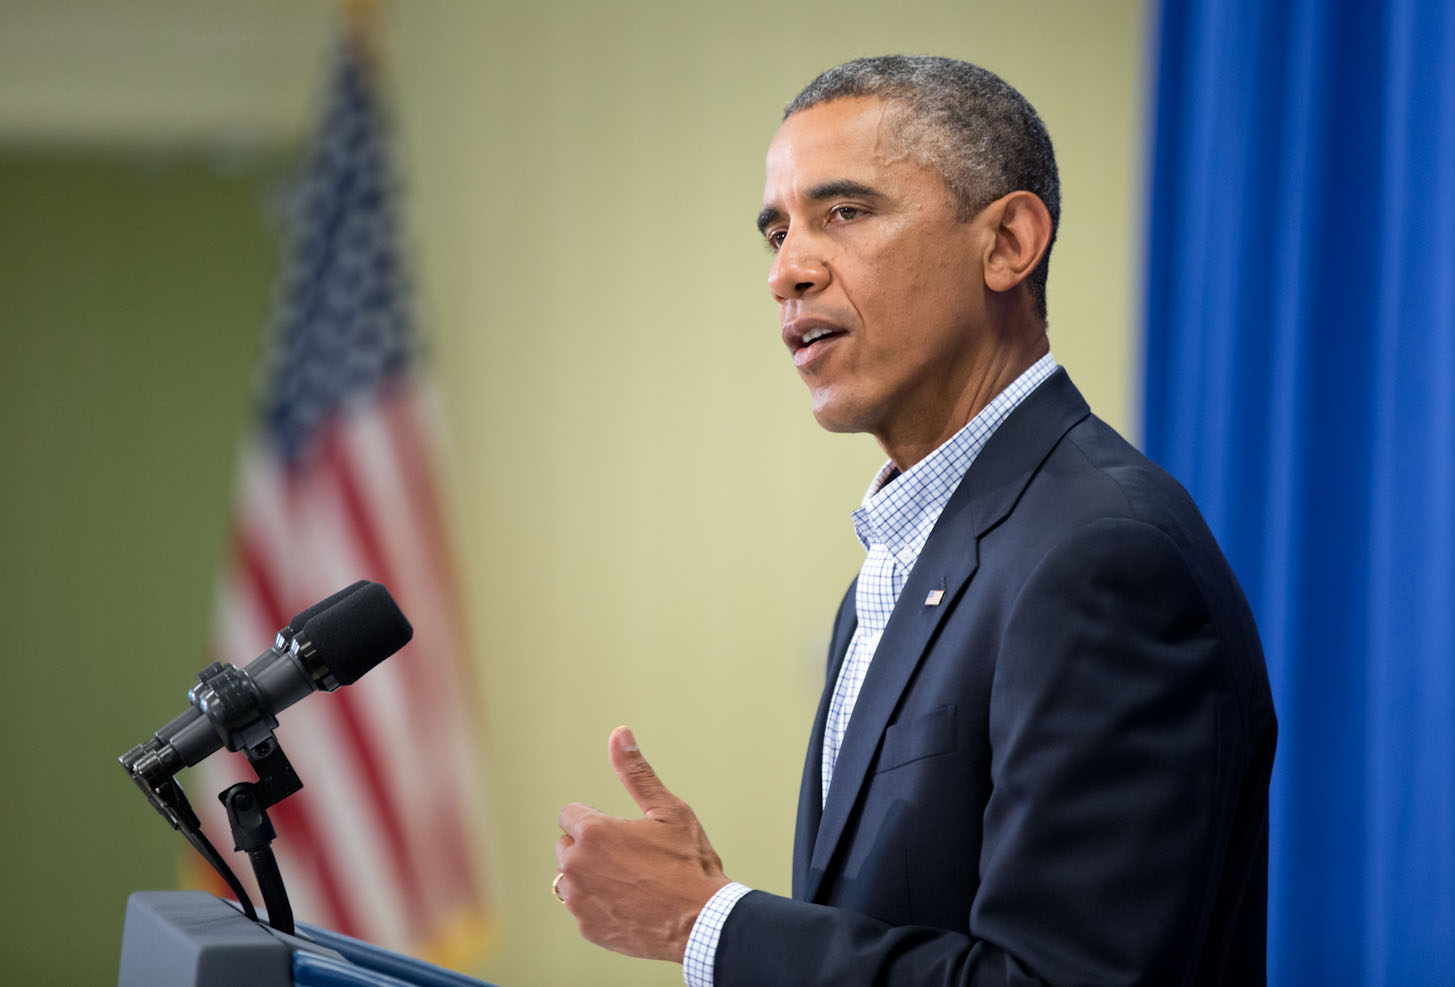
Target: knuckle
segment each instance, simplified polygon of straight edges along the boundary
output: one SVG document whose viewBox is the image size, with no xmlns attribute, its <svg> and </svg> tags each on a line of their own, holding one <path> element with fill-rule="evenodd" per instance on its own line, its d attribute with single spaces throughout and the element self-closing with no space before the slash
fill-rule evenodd
<svg viewBox="0 0 1455 987">
<path fill-rule="evenodd" d="M 599 844 L 603 837 L 603 830 L 606 821 L 599 817 L 589 817 L 581 822 L 574 840 L 575 844 L 585 850 L 590 850 Z"/>
</svg>

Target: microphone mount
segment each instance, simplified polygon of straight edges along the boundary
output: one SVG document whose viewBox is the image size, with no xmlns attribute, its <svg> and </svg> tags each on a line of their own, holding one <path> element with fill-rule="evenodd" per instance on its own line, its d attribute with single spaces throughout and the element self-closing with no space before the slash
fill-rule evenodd
<svg viewBox="0 0 1455 987">
<path fill-rule="evenodd" d="M 214 662 L 201 672 L 188 694 L 189 702 L 208 720 L 228 751 L 243 751 L 259 780 L 236 783 L 217 795 L 228 816 L 236 851 L 246 853 L 263 898 L 270 926 L 289 935 L 295 930 L 291 905 L 271 844 L 277 835 L 266 810 L 304 786 L 275 736 L 278 721 L 250 676 L 230 663 Z M 172 744 L 156 737 L 123 753 L 119 760 L 151 804 L 176 829 L 182 832 L 214 867 L 237 896 L 249 918 L 258 919 L 255 910 L 232 871 L 201 834 L 200 822 L 174 775 L 187 765 Z M 280 630 L 272 652 L 282 661 L 286 652 L 298 655 L 300 641 Z M 310 666 L 323 667 L 312 654 L 316 650 L 308 646 Z"/>
<path fill-rule="evenodd" d="M 332 692 L 355 681 L 410 640 L 412 627 L 382 585 L 361 580 L 297 614 L 277 635 L 272 646 L 242 669 L 228 663 L 215 662 L 199 673 L 188 693 L 189 708 L 117 759 L 154 808 L 197 849 L 228 885 L 249 918 L 257 920 L 256 911 L 233 871 L 208 840 L 175 775 L 221 748 L 245 754 L 258 780 L 234 784 L 218 795 L 227 813 L 236 851 L 247 853 L 273 927 L 290 935 L 294 928 L 292 912 L 271 845 L 277 835 L 266 810 L 304 786 L 276 739 L 277 713 L 313 692 Z"/>
<path fill-rule="evenodd" d="M 222 791 L 218 797 L 226 811 L 234 840 L 234 850 L 247 854 L 264 901 L 270 926 L 290 935 L 294 930 L 292 909 L 271 845 L 277 835 L 266 810 L 304 786 L 270 730 L 266 736 L 243 750 L 258 778 L 258 782 L 239 782 Z"/>
</svg>

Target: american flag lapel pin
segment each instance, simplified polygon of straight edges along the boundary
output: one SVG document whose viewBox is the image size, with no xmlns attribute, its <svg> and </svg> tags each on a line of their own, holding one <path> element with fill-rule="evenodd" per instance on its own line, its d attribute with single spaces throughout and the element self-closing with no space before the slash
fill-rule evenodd
<svg viewBox="0 0 1455 987">
<path fill-rule="evenodd" d="M 944 595 L 944 590 L 940 589 L 929 591 L 925 599 L 925 606 L 938 606 Z"/>
</svg>

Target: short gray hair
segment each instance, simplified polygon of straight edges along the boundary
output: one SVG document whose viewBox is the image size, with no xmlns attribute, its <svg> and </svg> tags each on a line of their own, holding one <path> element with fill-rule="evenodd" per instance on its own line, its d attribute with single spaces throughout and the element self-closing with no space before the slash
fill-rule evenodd
<svg viewBox="0 0 1455 987">
<path fill-rule="evenodd" d="M 993 201 L 1015 190 L 1029 191 L 1042 200 L 1051 216 L 1051 238 L 1042 260 L 1027 279 L 1040 319 L 1046 320 L 1046 284 L 1050 253 L 1060 221 L 1060 184 L 1051 140 L 1037 112 L 1018 91 L 993 73 L 976 65 L 943 57 L 890 55 L 852 60 L 825 71 L 806 86 L 785 109 L 784 119 L 818 104 L 847 97 L 875 97 L 898 104 L 906 111 L 899 125 L 901 140 L 917 160 L 941 174 L 954 198 L 961 220 L 968 220 Z"/>
</svg>

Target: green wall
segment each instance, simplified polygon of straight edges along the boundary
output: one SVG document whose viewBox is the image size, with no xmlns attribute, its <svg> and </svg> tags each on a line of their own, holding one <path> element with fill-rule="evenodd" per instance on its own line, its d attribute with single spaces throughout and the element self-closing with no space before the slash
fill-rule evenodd
<svg viewBox="0 0 1455 987">
<path fill-rule="evenodd" d="M 205 663 L 215 573 L 224 548 L 234 451 L 249 401 L 249 369 L 257 355 L 278 246 L 266 212 L 277 163 L 123 156 L 0 153 L 0 460 L 5 476 L 0 514 L 0 603 L 5 627 L 0 828 L 0 909 L 0 979 L 13 984 L 100 984 L 115 980 L 125 899 L 130 890 L 174 886 L 185 845 L 126 778 L 114 758 L 182 708 L 190 679 Z"/>
</svg>

